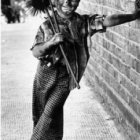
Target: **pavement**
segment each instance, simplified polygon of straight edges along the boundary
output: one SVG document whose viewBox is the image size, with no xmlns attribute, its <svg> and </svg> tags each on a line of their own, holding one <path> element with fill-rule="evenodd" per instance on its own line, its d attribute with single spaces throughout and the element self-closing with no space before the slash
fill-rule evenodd
<svg viewBox="0 0 140 140">
<path fill-rule="evenodd" d="M 31 136 L 32 132 L 32 85 L 35 72 L 36 71 L 37 61 L 32 55 L 31 51 L 29 49 L 31 48 L 34 38 L 36 32 L 38 27 L 42 21 L 40 18 L 33 18 L 29 17 L 25 23 L 6 24 L 3 19 L 1 23 L 1 31 L 2 35 L 1 40 L 2 47 L 1 48 L 1 94 L 1 140 L 29 140 Z M 67 100 L 64 107 L 64 136 L 63 140 L 125 140 L 125 138 L 120 134 L 115 125 L 111 117 L 105 110 L 98 98 L 91 87 L 87 83 L 84 77 L 80 83 L 81 87 L 81 90 L 76 89 L 72 91 Z"/>
</svg>

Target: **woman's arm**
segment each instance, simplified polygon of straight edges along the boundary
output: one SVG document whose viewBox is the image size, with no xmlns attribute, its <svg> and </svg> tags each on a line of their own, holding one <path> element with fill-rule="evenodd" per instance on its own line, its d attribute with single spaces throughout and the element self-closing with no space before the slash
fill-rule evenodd
<svg viewBox="0 0 140 140">
<path fill-rule="evenodd" d="M 105 17 L 103 24 L 104 27 L 110 27 L 114 26 L 128 22 L 135 20 L 138 18 L 140 18 L 140 10 L 136 10 L 134 13 L 130 14 L 116 14 L 108 16 Z"/>
<path fill-rule="evenodd" d="M 62 42 L 63 42 L 64 38 L 62 34 L 60 33 L 56 33 L 49 41 L 41 43 L 38 44 L 33 47 L 32 52 L 34 56 L 34 57 L 38 58 L 43 56 L 48 53 L 46 52 L 48 51 L 53 47 L 54 47 L 58 44 Z"/>
</svg>

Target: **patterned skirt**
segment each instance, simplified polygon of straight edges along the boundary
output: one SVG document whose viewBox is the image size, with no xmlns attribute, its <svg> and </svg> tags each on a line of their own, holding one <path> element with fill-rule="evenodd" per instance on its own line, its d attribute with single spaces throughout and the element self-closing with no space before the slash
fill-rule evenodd
<svg viewBox="0 0 140 140">
<path fill-rule="evenodd" d="M 33 133 L 31 139 L 32 140 L 62 140 L 63 134 L 63 106 L 69 94 L 69 75 L 68 75 L 66 67 L 60 64 L 55 65 L 48 68 L 46 64 L 45 66 L 40 60 L 35 77 L 33 89 L 33 118 L 34 126 Z"/>
</svg>

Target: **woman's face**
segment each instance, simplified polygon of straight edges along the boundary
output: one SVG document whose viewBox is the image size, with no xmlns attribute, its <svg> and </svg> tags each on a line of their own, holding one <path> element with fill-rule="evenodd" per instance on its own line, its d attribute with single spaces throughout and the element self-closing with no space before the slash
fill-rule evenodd
<svg viewBox="0 0 140 140">
<path fill-rule="evenodd" d="M 72 16 L 74 12 L 77 8 L 79 4 L 80 0 L 56 0 L 55 4 L 59 15 L 64 18 L 68 18 Z"/>
</svg>

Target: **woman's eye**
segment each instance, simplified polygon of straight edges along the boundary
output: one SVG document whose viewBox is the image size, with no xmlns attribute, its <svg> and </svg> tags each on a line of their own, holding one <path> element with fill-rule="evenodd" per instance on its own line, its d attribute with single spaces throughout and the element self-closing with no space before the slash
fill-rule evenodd
<svg viewBox="0 0 140 140">
<path fill-rule="evenodd" d="M 75 1 L 72 1 L 71 4 L 74 5 L 78 5 L 79 2 Z"/>
</svg>

